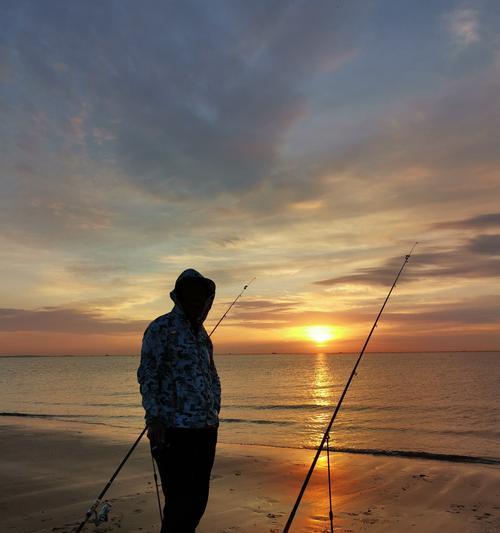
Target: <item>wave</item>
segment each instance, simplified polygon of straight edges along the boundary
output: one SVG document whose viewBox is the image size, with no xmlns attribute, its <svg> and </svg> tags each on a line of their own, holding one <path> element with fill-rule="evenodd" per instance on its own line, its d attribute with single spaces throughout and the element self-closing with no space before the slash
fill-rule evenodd
<svg viewBox="0 0 500 533">
<path fill-rule="evenodd" d="M 264 425 L 268 424 L 273 425 L 281 425 L 286 426 L 295 424 L 294 422 L 286 421 L 280 421 L 260 419 L 251 419 L 229 418 L 221 418 L 219 422 L 230 423 L 235 423 L 256 424 L 260 424 Z"/>
<path fill-rule="evenodd" d="M 55 414 L 33 413 L 9 412 L 0 412 L 0 416 L 12 416 L 19 417 L 42 418 L 65 418 L 86 417 L 92 417 L 92 415 L 66 414 Z"/>
<path fill-rule="evenodd" d="M 326 405 L 310 404 L 271 404 L 267 405 L 241 404 L 224 404 L 224 407 L 230 409 L 240 409 L 263 410 L 297 410 L 304 409 L 308 410 L 321 409 L 330 409 L 331 406 Z"/>
<path fill-rule="evenodd" d="M 307 404 L 273 404 L 269 405 L 261 405 L 251 406 L 249 407 L 258 410 L 306 410 L 310 411 L 315 410 L 331 409 L 333 407 L 329 405 Z"/>
<path fill-rule="evenodd" d="M 369 455 L 376 455 L 392 457 L 400 457 L 441 461 L 455 462 L 460 463 L 474 463 L 500 465 L 500 459 L 476 456 L 449 454 L 422 451 L 400 450 L 373 449 L 365 448 L 337 447 L 330 446 L 330 451 L 334 452 L 358 454 Z M 316 450 L 316 447 L 308 446 L 306 449 Z"/>
<path fill-rule="evenodd" d="M 225 408 L 239 409 L 262 410 L 300 410 L 311 411 L 320 410 L 332 411 L 336 407 L 335 403 L 322 405 L 322 404 L 301 403 L 299 404 L 272 404 L 254 405 L 250 404 L 246 405 L 242 404 L 224 404 Z M 380 406 L 373 405 L 367 406 L 362 406 L 350 405 L 345 408 L 345 411 L 392 411 L 401 410 L 401 408 L 397 406 L 382 405 Z"/>
<path fill-rule="evenodd" d="M 7 412 L 0 412 L 0 416 L 11 417 L 17 417 L 38 418 L 58 420 L 64 419 L 68 423 L 75 423 L 89 425 L 96 425 L 122 429 L 135 429 L 135 426 L 112 424 L 107 422 L 84 420 L 90 418 L 99 418 L 98 415 L 78 414 L 57 414 L 35 413 Z M 112 418 L 129 418 L 128 416 L 115 416 Z M 82 419 L 80 420 L 73 420 L 76 418 Z"/>
<path fill-rule="evenodd" d="M 10 412 L 0 412 L 0 416 L 13 417 L 43 418 L 58 419 L 65 418 L 69 419 L 78 418 L 99 418 L 99 415 L 83 414 L 58 414 L 36 413 Z M 226 423 L 237 423 L 252 424 L 267 425 L 265 424 L 274 425 L 282 425 L 284 426 L 293 425 L 293 422 L 285 421 L 266 420 L 258 419 L 223 418 L 219 421 Z M 114 415 L 110 418 L 121 418 L 130 419 L 130 415 Z M 112 426 L 114 425 L 103 422 L 86 422 L 92 424 L 100 424 Z M 119 428 L 123 426 L 115 426 Z"/>
<path fill-rule="evenodd" d="M 347 453 L 365 455 L 370 455 L 416 459 L 421 459 L 462 463 L 472 463 L 490 465 L 500 465 L 500 459 L 489 457 L 473 456 L 420 451 L 402 450 L 370 449 L 343 447 L 338 447 L 330 446 L 330 451 L 337 453 Z M 258 443 L 259 442 L 249 442 L 245 443 L 232 441 L 220 440 L 221 443 L 245 446 L 262 446 L 274 448 L 318 450 L 315 446 L 291 446 L 283 444 L 279 445 Z"/>
</svg>

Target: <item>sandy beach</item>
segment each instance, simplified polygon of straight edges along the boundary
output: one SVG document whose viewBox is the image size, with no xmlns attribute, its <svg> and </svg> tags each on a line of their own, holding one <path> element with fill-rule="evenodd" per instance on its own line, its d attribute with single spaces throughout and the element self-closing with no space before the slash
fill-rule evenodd
<svg viewBox="0 0 500 533">
<path fill-rule="evenodd" d="M 418 532 L 491 533 L 500 529 L 500 470 L 498 466 L 336 453 L 333 459 L 333 497 L 336 532 L 341 533 L 362 531 L 396 533 L 409 530 Z M 0 509 L 3 532 L 71 532 L 83 517 L 87 508 L 103 487 L 137 435 L 121 428 L 114 431 L 95 425 L 5 417 L 1 425 L 0 454 L 1 490 Z M 199 533 L 276 533 L 281 531 L 313 455 L 311 450 L 292 449 L 219 443 L 212 479 L 210 498 L 206 513 L 198 529 Z M 108 522 L 97 526 L 88 523 L 84 531 L 104 532 L 115 531 L 151 533 L 159 531 L 159 515 L 148 447 L 145 439 L 138 447 L 108 492 L 107 497 L 112 506 Z M 326 456 L 320 460 L 291 531 L 304 532 L 327 532 L 328 498 L 326 480 Z"/>
</svg>

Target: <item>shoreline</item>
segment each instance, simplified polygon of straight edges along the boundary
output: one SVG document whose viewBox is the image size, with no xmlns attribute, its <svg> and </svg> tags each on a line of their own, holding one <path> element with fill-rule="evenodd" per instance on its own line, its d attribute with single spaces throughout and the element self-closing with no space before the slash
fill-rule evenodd
<svg viewBox="0 0 500 533">
<path fill-rule="evenodd" d="M 495 457 L 455 454 L 439 452 L 416 450 L 404 450 L 369 448 L 362 448 L 342 447 L 337 446 L 329 448 L 331 453 L 339 454 L 368 455 L 372 456 L 399 457 L 409 459 L 424 459 L 432 461 L 441 461 L 455 463 L 495 465 L 500 466 L 500 459 Z M 13 412 L 0 412 L 0 427 L 2 420 L 17 419 L 32 421 L 40 420 L 57 424 L 72 424 L 76 425 L 80 424 L 86 427 L 100 427 L 107 428 L 103 433 L 108 434 L 113 431 L 126 431 L 133 435 L 132 430 L 129 426 L 110 425 L 105 423 L 73 420 L 67 419 L 59 415 Z M 307 450 L 316 452 L 317 448 L 312 446 L 298 447 L 300 446 L 266 444 L 260 443 L 247 443 L 222 441 L 219 436 L 219 444 L 239 446 L 259 446 L 289 450 Z M 134 431 L 138 434 L 140 430 L 136 428 Z M 221 419 L 221 424 L 225 420 Z M 61 429 L 57 425 L 56 429 Z M 23 424 L 23 421 L 17 422 Z"/>
<path fill-rule="evenodd" d="M 395 533 L 408 529 L 421 533 L 454 532 L 486 533 L 500 530 L 500 468 L 496 465 L 471 464 L 431 461 L 425 459 L 334 453 L 332 471 L 334 519 L 337 533 L 360 531 Z M 134 432 L 50 420 L 9 418 L 0 424 L 0 465 L 2 492 L 0 511 L 5 531 L 28 533 L 71 533 L 138 435 Z M 201 533 L 279 533 L 286 520 L 313 456 L 313 450 L 275 447 L 251 444 L 230 444 L 218 443 L 207 510 L 197 531 Z M 110 520 L 98 527 L 89 524 L 84 531 L 124 531 L 148 533 L 159 532 L 159 519 L 148 445 L 142 441 L 106 495 L 111 503 Z M 298 532 L 320 533 L 328 526 L 328 490 L 326 480 L 326 454 L 322 454 L 291 529 Z"/>
</svg>

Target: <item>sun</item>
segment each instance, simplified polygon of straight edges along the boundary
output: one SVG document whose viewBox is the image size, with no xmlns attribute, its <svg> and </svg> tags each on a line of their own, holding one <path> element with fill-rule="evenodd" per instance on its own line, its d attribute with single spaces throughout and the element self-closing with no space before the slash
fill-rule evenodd
<svg viewBox="0 0 500 533">
<path fill-rule="evenodd" d="M 334 330 L 331 326 L 315 325 L 310 326 L 306 326 L 305 331 L 309 338 L 319 345 L 322 345 L 335 338 Z"/>
</svg>

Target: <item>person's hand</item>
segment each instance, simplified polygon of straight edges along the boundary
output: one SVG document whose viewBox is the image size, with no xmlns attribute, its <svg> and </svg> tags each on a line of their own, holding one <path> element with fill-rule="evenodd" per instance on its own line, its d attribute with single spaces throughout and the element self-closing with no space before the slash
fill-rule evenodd
<svg viewBox="0 0 500 533">
<path fill-rule="evenodd" d="M 158 419 L 154 419 L 148 424 L 148 428 L 147 437 L 149 438 L 151 445 L 152 451 L 158 450 L 165 446 L 166 438 L 166 429 L 164 423 Z"/>
</svg>

